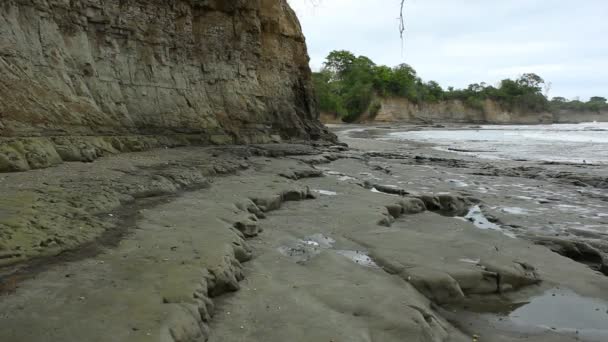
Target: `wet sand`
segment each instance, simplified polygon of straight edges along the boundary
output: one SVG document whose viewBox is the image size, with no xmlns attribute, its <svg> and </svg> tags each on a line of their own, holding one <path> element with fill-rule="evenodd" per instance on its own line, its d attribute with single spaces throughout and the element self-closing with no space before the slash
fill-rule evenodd
<svg viewBox="0 0 608 342">
<path fill-rule="evenodd" d="M 0 299 L 0 340 L 17 341 L 349 341 L 471 341 L 477 336 L 477 341 L 605 341 L 608 333 L 606 246 L 608 200 L 605 196 L 606 169 L 602 167 L 520 161 L 490 161 L 434 149 L 432 145 L 378 140 L 387 130 L 349 127 L 333 127 L 350 149 L 341 146 L 273 145 L 244 148 L 193 148 L 106 157 L 93 164 L 71 164 L 32 173 L 2 175 L 0 185 L 9 191 L 17 184 L 28 184 L 56 205 L 69 197 L 85 204 L 100 198 L 82 190 L 103 181 L 108 191 L 135 198 L 95 209 L 95 220 L 85 214 L 66 217 L 66 222 L 88 222 L 95 232 L 113 227 L 128 228 L 117 243 L 101 246 L 97 254 L 52 262 L 34 270 L 15 263 L 2 269 L 4 292 Z M 162 201 L 140 204 L 126 223 L 122 204 L 163 197 Z M 40 204 L 31 210 L 39 217 L 54 221 L 49 208 Z M 80 236 L 77 232 L 57 230 L 55 237 Z M 60 174 L 80 185 L 66 188 Z M 53 252 L 42 249 L 40 258 L 52 258 Z M 145 169 L 149 177 L 134 177 Z M 135 188 L 147 196 L 132 196 Z M 7 211 L 24 212 L 5 205 Z"/>
</svg>

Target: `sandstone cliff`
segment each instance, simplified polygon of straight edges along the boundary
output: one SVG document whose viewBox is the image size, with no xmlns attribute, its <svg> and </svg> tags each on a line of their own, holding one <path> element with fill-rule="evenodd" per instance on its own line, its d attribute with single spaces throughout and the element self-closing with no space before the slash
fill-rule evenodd
<svg viewBox="0 0 608 342">
<path fill-rule="evenodd" d="M 506 124 L 523 123 L 527 124 L 548 123 L 552 121 L 552 116 L 548 113 L 535 113 L 531 114 L 513 113 L 504 110 L 497 104 L 489 100 L 484 102 L 483 108 L 477 109 L 468 107 L 460 101 L 448 101 L 418 105 L 411 103 L 407 99 L 395 98 L 388 98 L 381 101 L 382 107 L 373 120 L 383 122 L 392 122 L 396 121 L 426 123 L 487 123 Z"/>
<path fill-rule="evenodd" d="M 305 41 L 297 18 L 285 0 L 132 0 L 5 0 L 0 7 L 0 171 L 16 171 L 45 167 L 68 160 L 91 160 L 103 154 L 147 149 L 152 147 L 215 143 L 246 143 L 267 142 L 281 138 L 318 139 L 330 136 L 319 122 L 315 106 Z"/>
<path fill-rule="evenodd" d="M 361 117 L 361 122 L 370 122 L 387 123 L 394 122 L 422 124 L 427 123 L 450 123 L 473 124 L 540 124 L 563 123 L 575 123 L 597 121 L 608 121 L 608 112 L 583 112 L 567 111 L 535 113 L 512 112 L 505 109 L 495 102 L 490 100 L 485 101 L 482 108 L 472 108 L 458 100 L 421 104 L 415 104 L 404 98 L 383 98 L 378 100 L 381 106 L 377 114 L 372 117 L 368 112 Z M 322 113 L 322 120 L 326 123 L 337 123 L 336 119 L 332 114 Z"/>
</svg>

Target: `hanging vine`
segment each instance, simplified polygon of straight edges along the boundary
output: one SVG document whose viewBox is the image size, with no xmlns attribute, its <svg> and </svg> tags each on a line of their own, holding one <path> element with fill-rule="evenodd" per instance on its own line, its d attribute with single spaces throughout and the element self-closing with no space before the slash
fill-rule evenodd
<svg viewBox="0 0 608 342">
<path fill-rule="evenodd" d="M 404 14 L 405 0 L 401 0 L 400 10 L 399 25 L 399 30 L 401 39 L 403 40 L 404 34 L 406 30 L 405 23 Z"/>
</svg>

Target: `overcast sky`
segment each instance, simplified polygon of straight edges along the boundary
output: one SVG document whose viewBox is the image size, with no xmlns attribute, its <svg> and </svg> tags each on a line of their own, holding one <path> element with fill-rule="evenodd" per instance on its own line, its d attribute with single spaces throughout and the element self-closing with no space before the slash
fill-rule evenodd
<svg viewBox="0 0 608 342">
<path fill-rule="evenodd" d="M 503 78 L 514 78 L 525 72 L 535 72 L 553 84 L 549 96 L 580 97 L 584 100 L 593 95 L 608 97 L 608 0 L 406 0 L 407 33 L 403 48 L 398 33 L 398 14 L 399 0 L 317 0 L 318 6 L 310 5 L 316 0 L 289 0 L 299 15 L 307 40 L 313 69 L 319 69 L 328 53 L 333 50 L 343 49 L 369 57 L 377 63 L 392 66 L 405 62 L 413 66 L 424 80 L 436 80 L 443 86 L 466 87 L 469 83 L 486 82 L 493 85 Z"/>
</svg>

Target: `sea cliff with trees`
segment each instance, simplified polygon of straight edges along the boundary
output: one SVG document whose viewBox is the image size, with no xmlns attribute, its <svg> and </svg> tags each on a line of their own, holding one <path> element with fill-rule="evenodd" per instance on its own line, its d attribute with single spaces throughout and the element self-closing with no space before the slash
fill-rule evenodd
<svg viewBox="0 0 608 342">
<path fill-rule="evenodd" d="M 357 56 L 350 51 L 341 50 L 331 52 L 327 57 L 321 70 L 313 75 L 317 99 L 324 120 L 328 122 L 335 121 L 353 122 L 372 121 L 390 121 L 520 123 L 575 122 L 593 120 L 608 121 L 608 105 L 606 97 L 594 96 L 585 102 L 578 100 L 569 100 L 563 97 L 555 97 L 551 99 L 546 95 L 549 85 L 542 77 L 534 73 L 526 73 L 515 79 L 504 79 L 494 86 L 483 82 L 471 84 L 462 90 L 451 87 L 444 88 L 436 81 L 424 81 L 409 64 L 401 64 L 394 67 L 378 65 L 366 56 Z"/>
</svg>

